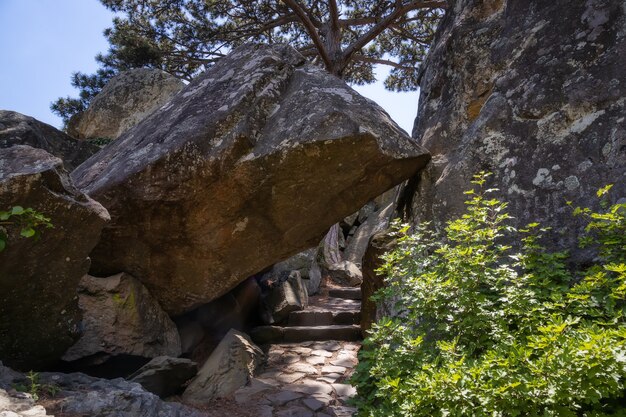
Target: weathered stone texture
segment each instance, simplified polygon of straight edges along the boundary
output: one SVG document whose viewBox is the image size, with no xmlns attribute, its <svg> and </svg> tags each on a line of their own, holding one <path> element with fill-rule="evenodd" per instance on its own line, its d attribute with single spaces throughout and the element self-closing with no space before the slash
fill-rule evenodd
<svg viewBox="0 0 626 417">
<path fill-rule="evenodd" d="M 76 115 L 71 119 L 68 125 L 68 133 L 78 139 L 101 138 L 116 139 L 124 132 L 138 123 L 160 107 L 167 103 L 171 97 L 181 90 L 185 85 L 182 81 L 163 71 L 156 69 L 138 68 L 122 72 L 111 79 L 91 102 L 87 110 Z"/>
<path fill-rule="evenodd" d="M 130 381 L 140 383 L 144 389 L 157 395 L 162 398 L 174 395 L 181 391 L 184 384 L 196 375 L 198 370 L 197 364 L 189 359 L 161 356 L 155 358 L 141 368 L 133 374 L 128 377 Z"/>
<path fill-rule="evenodd" d="M 368 201 L 412 175 L 427 163 L 429 155 L 412 141 L 377 105 L 359 95 L 341 81 L 318 68 L 305 63 L 305 59 L 289 46 L 256 46 L 240 47 L 189 85 L 168 103 L 75 170 L 72 175 L 80 187 L 110 210 L 113 220 L 93 254 L 94 273 L 102 275 L 125 271 L 140 279 L 170 314 L 179 314 L 219 297 L 247 277 L 302 250 L 316 245 L 331 225 L 356 210 Z"/>
<path fill-rule="evenodd" d="M 277 274 L 273 273 L 267 279 L 274 283 L 264 296 L 261 303 L 261 317 L 266 324 L 280 323 L 286 320 L 291 312 L 305 309 L 308 304 L 308 292 L 299 272 L 296 270 L 290 272 L 286 271 Z"/>
<path fill-rule="evenodd" d="M 47 415 L 60 417 L 71 416 L 111 417 L 221 417 L 225 415 L 224 410 L 210 411 L 205 412 L 188 407 L 179 403 L 162 401 L 159 397 L 143 389 L 140 384 L 118 378 L 110 380 L 91 377 L 81 373 L 64 374 L 60 373 L 37 373 L 41 391 L 45 391 L 46 387 L 52 387 L 57 391 L 51 401 L 46 401 L 49 415 L 39 406 L 34 406 L 34 402 L 28 394 L 23 395 L 24 399 L 20 402 L 13 399 L 6 401 L 2 391 L 14 392 L 13 387 L 18 384 L 28 386 L 29 382 L 25 375 L 17 373 L 6 367 L 0 361 L 0 417 L 16 417 L 16 412 L 18 417 L 38 417 Z"/>
<path fill-rule="evenodd" d="M 469 189 L 471 176 L 481 170 L 494 172 L 489 185 L 500 189 L 498 196 L 509 202 L 509 208 L 519 226 L 536 220 L 555 229 L 555 245 L 574 248 L 579 227 L 571 218 L 571 209 L 566 207 L 566 201 L 573 201 L 575 205 L 588 205 L 595 201 L 595 190 L 613 182 L 615 199 L 626 196 L 626 33 L 625 6 L 622 0 L 491 1 L 455 0 L 444 20 L 426 62 L 422 78 L 419 111 L 412 135 L 433 154 L 433 161 L 422 176 L 413 205 L 413 221 L 434 220 L 440 224 L 463 209 L 464 190 Z"/>
<path fill-rule="evenodd" d="M 371 298 L 377 291 L 385 287 L 384 277 L 376 271 L 384 264 L 382 256 L 386 253 L 394 249 L 395 243 L 394 238 L 388 230 L 379 232 L 372 236 L 363 259 L 362 271 L 363 275 L 363 282 L 361 286 L 362 294 L 360 323 L 362 331 L 365 337 L 367 331 L 371 329 L 373 323 L 385 316 L 393 317 L 398 312 L 393 309 L 393 302 L 375 302 Z"/>
<path fill-rule="evenodd" d="M 183 400 L 192 404 L 206 404 L 218 398 L 229 396 L 247 383 L 264 360 L 264 353 L 250 340 L 247 335 L 236 330 L 232 329 L 224 338 L 199 371 L 197 376 L 191 381 L 183 394 Z"/>
<path fill-rule="evenodd" d="M 181 342 L 176 326 L 142 284 L 135 278 L 125 273 L 121 273 L 111 277 L 101 278 L 85 275 L 80 281 L 78 289 L 79 295 L 79 306 L 83 314 L 82 327 L 83 331 L 79 340 L 63 356 L 64 361 L 72 361 L 92 357 L 98 361 L 104 361 L 107 357 L 124 354 L 150 358 L 161 356 L 177 356 L 181 354 Z"/>
<path fill-rule="evenodd" d="M 89 269 L 89 252 L 95 246 L 104 223 L 109 219 L 107 211 L 99 204 L 78 191 L 72 186 L 60 160 L 43 150 L 23 145 L 16 145 L 6 149 L 0 149 L 0 210 L 7 210 L 14 206 L 33 209 L 49 218 L 54 228 L 43 229 L 39 239 L 20 237 L 20 226 L 3 224 L 9 237 L 7 248 L 0 253 L 0 358 L 11 366 L 30 369 L 57 360 L 78 336 L 79 313 L 76 301 L 78 281 Z"/>
<path fill-rule="evenodd" d="M 40 148 L 61 159 L 68 170 L 72 170 L 100 149 L 95 145 L 83 141 L 79 141 L 73 138 L 51 126 L 35 119 L 17 112 L 4 110 L 0 110 L 0 148 L 7 148 L 16 145 L 27 145 L 36 148 Z"/>
</svg>

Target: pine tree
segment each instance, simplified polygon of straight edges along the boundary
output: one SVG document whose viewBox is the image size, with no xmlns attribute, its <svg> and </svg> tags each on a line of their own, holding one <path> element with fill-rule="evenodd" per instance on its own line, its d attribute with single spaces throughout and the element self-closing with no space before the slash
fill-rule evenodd
<svg viewBox="0 0 626 417">
<path fill-rule="evenodd" d="M 74 73 L 72 84 L 80 90 L 80 98 L 60 98 L 50 107 L 67 122 L 72 115 L 85 109 L 91 99 L 114 74 L 127 69 L 139 67 L 159 68 L 179 78 L 189 80 L 224 56 L 230 49 L 246 42 L 290 44 L 311 60 L 350 83 L 360 85 L 375 82 L 374 66 L 378 64 L 391 66 L 390 74 L 384 82 L 387 89 L 394 91 L 405 91 L 417 88 L 419 64 L 424 58 L 446 4 L 446 0 L 228 0 L 100 0 L 106 7 L 117 14 L 111 28 L 104 30 L 111 47 L 107 53 L 96 57 L 102 68 L 94 75 Z"/>
</svg>

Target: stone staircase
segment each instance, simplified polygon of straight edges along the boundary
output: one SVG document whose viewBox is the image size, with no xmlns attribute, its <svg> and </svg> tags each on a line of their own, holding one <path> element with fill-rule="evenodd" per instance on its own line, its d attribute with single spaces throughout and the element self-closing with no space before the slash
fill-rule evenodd
<svg viewBox="0 0 626 417">
<path fill-rule="evenodd" d="M 251 332 L 252 339 L 262 347 L 267 356 L 267 363 L 250 383 L 236 392 L 233 399 L 244 409 L 254 410 L 254 415 L 260 417 L 351 417 L 357 410 L 348 405 L 348 401 L 356 393 L 353 387 L 347 383 L 357 364 L 357 354 L 360 347 L 361 333 L 360 324 L 360 288 L 324 288 L 322 295 L 309 297 L 309 305 L 305 310 L 292 312 L 281 326 L 259 326 Z"/>
<path fill-rule="evenodd" d="M 304 310 L 291 312 L 285 323 L 280 325 L 262 326 L 257 327 L 251 331 L 251 337 L 256 344 L 296 343 L 310 341 L 340 340 L 347 341 L 357 341 L 362 339 L 360 324 L 360 308 L 361 288 L 331 287 L 323 289 L 322 295 L 309 297 L 309 306 Z"/>
</svg>

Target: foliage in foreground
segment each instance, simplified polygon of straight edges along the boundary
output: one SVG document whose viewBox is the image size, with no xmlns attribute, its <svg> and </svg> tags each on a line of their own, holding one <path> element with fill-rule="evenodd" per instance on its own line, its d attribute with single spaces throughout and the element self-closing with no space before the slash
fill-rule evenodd
<svg viewBox="0 0 626 417">
<path fill-rule="evenodd" d="M 9 211 L 0 211 L 0 253 L 6 248 L 9 238 L 8 228 L 14 228 L 19 229 L 19 233 L 21 237 L 38 239 L 41 233 L 41 228 L 49 228 L 53 227 L 49 218 L 31 208 L 24 208 L 20 206 L 13 206 Z"/>
<path fill-rule="evenodd" d="M 626 416 L 624 383 L 626 379 L 626 325 L 624 316 L 626 295 L 626 204 L 608 206 L 608 186 L 597 194 L 604 200 L 602 212 L 576 208 L 573 213 L 587 219 L 586 236 L 580 243 L 597 251 L 596 263 L 584 271 L 568 271 L 566 253 L 547 253 L 540 243 L 542 230 L 537 223 L 521 231 L 507 225 L 506 203 L 487 197 L 492 190 L 482 190 L 487 174 L 475 176 L 475 190 L 468 192 L 467 211 L 462 217 L 448 223 L 441 236 L 424 226 L 411 235 L 406 227 L 396 229 L 397 248 L 386 255 L 381 271 L 387 277 L 388 287 L 377 295 L 379 301 L 395 302 L 400 316 L 382 319 L 373 329 L 360 354 L 360 363 L 352 382 L 358 389 L 357 405 L 361 416 Z M 500 242 L 516 238 L 522 245 L 518 252 Z"/>
</svg>

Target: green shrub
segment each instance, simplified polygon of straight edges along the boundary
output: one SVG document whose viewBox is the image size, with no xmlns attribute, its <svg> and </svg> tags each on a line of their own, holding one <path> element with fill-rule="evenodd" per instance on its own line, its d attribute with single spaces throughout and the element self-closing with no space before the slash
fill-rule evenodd
<svg viewBox="0 0 626 417">
<path fill-rule="evenodd" d="M 564 252 L 548 253 L 541 244 L 543 231 L 537 223 L 518 231 L 509 225 L 506 203 L 488 197 L 493 190 L 483 189 L 488 174 L 481 173 L 474 178 L 475 189 L 468 192 L 467 211 L 438 234 L 424 224 L 411 234 L 406 226 L 396 226 L 397 247 L 385 256 L 385 263 L 379 272 L 386 276 L 388 286 L 374 297 L 380 302 L 395 303 L 397 315 L 383 319 L 374 326 L 360 353 L 360 361 L 352 381 L 358 392 L 355 402 L 361 416 L 626 416 L 624 385 L 626 378 L 626 237 L 625 204 L 607 206 L 608 186 L 597 194 L 604 199 L 602 214 L 586 209 L 575 209 L 573 214 L 586 217 L 588 224 L 582 244 L 597 250 L 596 263 L 583 271 L 570 271 L 567 266 L 568 256 Z M 518 240 L 521 249 L 515 250 L 503 243 Z"/>
<path fill-rule="evenodd" d="M 22 206 L 14 206 L 7 211 L 0 211 L 0 253 L 4 250 L 8 242 L 9 236 L 7 228 L 18 228 L 20 236 L 27 238 L 33 238 L 38 239 L 41 233 L 41 228 L 53 228 L 49 218 L 31 208 L 24 209 Z"/>
<path fill-rule="evenodd" d="M 19 384 L 15 384 L 13 387 L 16 391 L 23 392 L 30 394 L 33 399 L 37 402 L 42 396 L 42 395 L 49 398 L 54 397 L 59 393 L 60 387 L 54 384 L 42 384 L 40 381 L 40 374 L 31 370 L 26 376 L 26 380 L 25 383 Z"/>
</svg>

